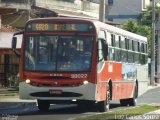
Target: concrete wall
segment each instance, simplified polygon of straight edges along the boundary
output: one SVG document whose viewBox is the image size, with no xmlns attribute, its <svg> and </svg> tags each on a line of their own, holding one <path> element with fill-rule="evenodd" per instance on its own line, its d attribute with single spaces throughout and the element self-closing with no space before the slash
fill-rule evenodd
<svg viewBox="0 0 160 120">
<path fill-rule="evenodd" d="M 98 17 L 99 15 L 98 16 L 99 12 L 99 4 L 86 1 L 76 0 L 72 2 L 67 2 L 59 0 L 35 0 L 35 2 L 36 6 L 37 6 L 50 9 L 52 10 L 53 9 L 57 9 L 61 10 L 72 11 L 86 14 L 94 17 Z"/>
<path fill-rule="evenodd" d="M 139 16 L 141 12 L 145 10 L 146 6 L 150 4 L 150 1 L 148 0 L 113 0 L 113 5 L 111 6 L 110 7 L 108 15 L 106 17 L 107 19 L 112 20 L 115 22 L 122 23 L 126 20 L 130 19 L 129 18 L 133 19 L 137 19 Z"/>
<path fill-rule="evenodd" d="M 1 1 L 0 4 L 0 8 L 10 8 L 11 10 L 11 8 L 19 10 L 17 9 L 30 9 L 30 5 L 25 3 L 16 3 L 12 2 L 14 3 L 10 2 L 5 2 Z"/>
</svg>

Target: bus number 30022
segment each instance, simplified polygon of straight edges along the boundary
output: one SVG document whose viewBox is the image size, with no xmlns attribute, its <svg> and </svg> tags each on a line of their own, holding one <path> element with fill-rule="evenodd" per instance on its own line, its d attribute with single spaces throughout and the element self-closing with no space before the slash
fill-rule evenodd
<svg viewBox="0 0 160 120">
<path fill-rule="evenodd" d="M 87 78 L 89 76 L 86 74 L 71 74 L 71 78 Z"/>
</svg>

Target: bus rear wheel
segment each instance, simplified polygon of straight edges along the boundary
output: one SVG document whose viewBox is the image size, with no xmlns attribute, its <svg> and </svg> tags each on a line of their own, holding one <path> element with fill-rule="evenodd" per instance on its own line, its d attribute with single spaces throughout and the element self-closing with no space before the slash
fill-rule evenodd
<svg viewBox="0 0 160 120">
<path fill-rule="evenodd" d="M 128 104 L 128 99 L 120 99 L 120 105 L 123 106 L 127 106 Z"/>
<path fill-rule="evenodd" d="M 48 111 L 50 106 L 50 102 L 47 100 L 37 100 L 38 105 L 38 109 L 41 111 Z"/>
<path fill-rule="evenodd" d="M 132 106 L 136 106 L 137 104 L 138 91 L 138 88 L 136 84 L 133 95 L 133 98 L 130 98 L 128 101 L 129 105 Z"/>
<path fill-rule="evenodd" d="M 138 88 L 136 84 L 133 95 L 133 98 L 123 99 L 120 100 L 121 107 L 122 106 L 128 106 L 126 105 L 132 106 L 136 106 L 137 102 L 138 92 Z"/>
<path fill-rule="evenodd" d="M 106 96 L 106 100 L 104 101 L 99 102 L 98 104 L 99 110 L 100 112 L 104 112 L 109 111 L 110 105 L 111 95 L 110 88 L 109 86 L 107 92 Z"/>
</svg>

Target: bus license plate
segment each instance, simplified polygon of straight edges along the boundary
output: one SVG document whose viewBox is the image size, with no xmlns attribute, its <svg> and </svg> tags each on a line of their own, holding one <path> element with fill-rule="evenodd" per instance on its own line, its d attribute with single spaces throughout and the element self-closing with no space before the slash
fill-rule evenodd
<svg viewBox="0 0 160 120">
<path fill-rule="evenodd" d="M 62 94 L 62 90 L 50 90 L 49 93 L 52 94 Z"/>
</svg>

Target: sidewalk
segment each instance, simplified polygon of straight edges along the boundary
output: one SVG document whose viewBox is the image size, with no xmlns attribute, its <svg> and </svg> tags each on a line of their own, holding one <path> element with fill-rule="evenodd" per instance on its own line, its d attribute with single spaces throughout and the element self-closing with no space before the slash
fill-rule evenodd
<svg viewBox="0 0 160 120">
<path fill-rule="evenodd" d="M 17 89 L 13 88 L 0 88 L 0 110 L 5 109 L 13 109 L 15 108 L 24 106 L 29 105 L 36 104 L 36 100 L 23 100 L 19 99 L 19 91 Z"/>
<path fill-rule="evenodd" d="M 155 83 L 155 85 L 150 85 L 148 86 L 148 90 L 147 91 L 151 89 L 154 89 L 160 87 L 160 83 Z"/>
<path fill-rule="evenodd" d="M 153 111 L 142 115 L 138 115 L 129 117 L 126 117 L 128 118 L 124 120 L 160 120 L 160 110 L 155 110 L 157 111 Z"/>
</svg>

